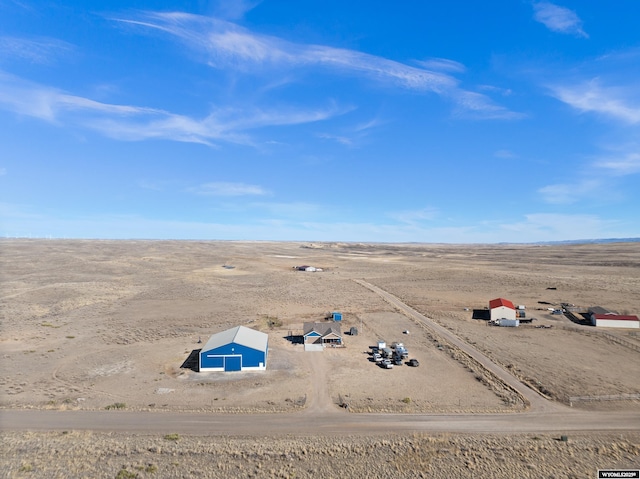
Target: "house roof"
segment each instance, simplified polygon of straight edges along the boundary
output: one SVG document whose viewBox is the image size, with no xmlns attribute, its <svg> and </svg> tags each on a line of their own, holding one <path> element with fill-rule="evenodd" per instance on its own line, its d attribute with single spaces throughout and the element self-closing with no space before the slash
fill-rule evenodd
<svg viewBox="0 0 640 479">
<path fill-rule="evenodd" d="M 268 346 L 268 334 L 249 328 L 242 326 L 238 326 L 212 335 L 204 346 L 203 351 L 214 349 L 230 343 L 234 343 L 257 350 L 266 351 Z"/>
<path fill-rule="evenodd" d="M 500 307 L 506 307 L 512 309 L 516 309 L 513 303 L 510 301 L 506 299 L 502 298 L 496 298 L 498 299 L 494 299 L 489 302 L 490 309 L 492 309 Z"/>
<path fill-rule="evenodd" d="M 639 316 L 631 315 L 619 315 L 608 313 L 610 314 L 594 314 L 595 319 L 598 320 L 615 320 L 636 321 L 640 321 L 638 317 Z"/>
<path fill-rule="evenodd" d="M 333 322 L 320 323 L 316 322 L 305 322 L 303 327 L 304 335 L 305 336 L 315 331 L 323 337 L 328 335 L 332 333 L 340 337 L 341 335 L 341 330 L 340 325 Z"/>
<path fill-rule="evenodd" d="M 594 314 L 602 315 L 607 314 L 618 314 L 601 306 L 593 306 L 588 309 L 589 313 Z"/>
</svg>

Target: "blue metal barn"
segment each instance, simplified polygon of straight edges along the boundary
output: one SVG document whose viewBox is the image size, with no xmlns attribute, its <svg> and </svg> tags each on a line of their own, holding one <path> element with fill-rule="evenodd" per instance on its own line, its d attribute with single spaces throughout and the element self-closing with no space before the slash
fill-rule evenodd
<svg viewBox="0 0 640 479">
<path fill-rule="evenodd" d="M 268 335 L 264 333 L 242 326 L 234 328 L 212 335 L 202 349 L 199 356 L 199 371 L 203 372 L 210 371 L 237 371 L 266 370 L 268 351 Z"/>
</svg>

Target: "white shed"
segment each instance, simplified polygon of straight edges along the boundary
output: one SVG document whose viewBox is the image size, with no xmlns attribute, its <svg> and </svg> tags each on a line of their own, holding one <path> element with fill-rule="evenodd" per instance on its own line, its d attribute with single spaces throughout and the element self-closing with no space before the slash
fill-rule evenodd
<svg viewBox="0 0 640 479">
<path fill-rule="evenodd" d="M 489 305 L 490 311 L 490 318 L 493 322 L 493 320 L 505 319 L 509 319 L 516 320 L 516 309 L 513 303 L 506 299 L 502 298 L 498 298 L 490 301 Z"/>
<path fill-rule="evenodd" d="M 603 314 L 591 313 L 591 325 L 598 327 L 623 328 L 640 328 L 640 320 L 638 316 L 610 314 Z"/>
</svg>

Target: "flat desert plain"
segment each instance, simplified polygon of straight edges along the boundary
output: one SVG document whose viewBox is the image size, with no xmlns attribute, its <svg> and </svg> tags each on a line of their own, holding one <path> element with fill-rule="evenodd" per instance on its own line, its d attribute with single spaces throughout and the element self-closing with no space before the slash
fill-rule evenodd
<svg viewBox="0 0 640 479">
<path fill-rule="evenodd" d="M 488 435 L 364 434 L 317 438 L 314 417 L 328 414 L 517 414 L 530 410 L 532 404 L 416 318 L 401 312 L 359 281 L 379 287 L 463 340 L 557 407 L 573 411 L 640 411 L 640 330 L 598 329 L 547 310 L 568 303 L 584 309 L 599 305 L 623 314 L 640 314 L 640 243 L 545 245 L 463 245 L 247 242 L 44 240 L 0 240 L 2 320 L 0 388 L 2 410 L 39 409 L 154 413 L 153 418 L 175 413 L 246 414 L 282 414 L 308 422 L 306 434 L 290 438 L 257 429 L 251 437 L 202 438 L 89 431 L 38 432 L 3 431 L 3 477 L 194 477 L 360 477 L 370 473 L 418 477 L 592 477 L 598 467 L 640 467 L 640 432 L 580 434 L 565 443 L 550 435 Z M 187 359 L 213 334 L 240 325 L 269 333 L 269 361 L 265 372 L 205 373 L 188 368 Z M 309 353 L 292 338 L 302 333 L 303 322 L 320 321 L 331 311 L 343 312 L 342 332 L 356 327 L 358 335 L 344 335 L 344 347 Z M 532 323 L 515 328 L 491 327 L 477 316 L 498 296 L 525 306 Z M 399 366 L 387 371 L 370 362 L 370 347 L 380 341 L 403 342 L 420 367 Z M 313 265 L 322 272 L 296 271 L 297 265 Z"/>
</svg>

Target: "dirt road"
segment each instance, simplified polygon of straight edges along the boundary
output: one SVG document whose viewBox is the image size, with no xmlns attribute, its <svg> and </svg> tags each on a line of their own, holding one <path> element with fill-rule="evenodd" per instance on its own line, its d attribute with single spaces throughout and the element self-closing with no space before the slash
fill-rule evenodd
<svg viewBox="0 0 640 479">
<path fill-rule="evenodd" d="M 0 416 L 3 430 L 32 431 L 89 430 L 95 431 L 141 433 L 176 433 L 196 435 L 216 435 L 223 436 L 307 434 L 312 430 L 317 435 L 367 434 L 384 433 L 392 430 L 396 432 L 506 433 L 552 432 L 563 433 L 574 431 L 640 431 L 640 415 L 637 411 L 608 413 L 571 410 L 564 412 L 532 412 L 515 414 L 458 415 L 349 414 L 337 412 L 313 414 L 312 428 L 307 413 L 229 415 L 228 414 L 103 411 L 2 410 Z"/>
<path fill-rule="evenodd" d="M 467 354 L 509 387 L 518 392 L 530 405 L 532 411 L 559 411 L 566 410 L 565 406 L 549 401 L 522 383 L 510 373 L 497 365 L 475 348 L 454 334 L 431 319 L 426 317 L 398 299 L 398 298 L 384 290 L 363 280 L 355 280 L 355 282 L 379 295 L 397 309 L 425 326 L 447 341 Z"/>
</svg>

